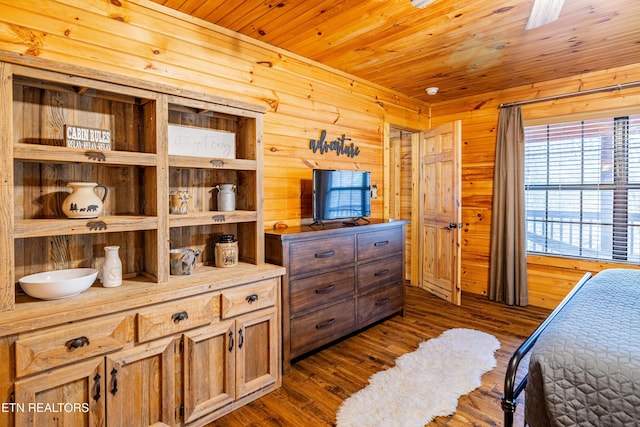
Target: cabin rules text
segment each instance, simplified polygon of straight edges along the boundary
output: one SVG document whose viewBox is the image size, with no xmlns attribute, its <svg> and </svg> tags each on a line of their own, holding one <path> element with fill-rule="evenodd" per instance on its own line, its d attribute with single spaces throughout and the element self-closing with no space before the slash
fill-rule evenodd
<svg viewBox="0 0 640 427">
<path fill-rule="evenodd" d="M 75 148 L 95 150 L 106 151 L 111 150 L 111 130 L 97 129 L 66 125 L 64 127 L 64 135 L 65 145 L 70 148 Z"/>
</svg>

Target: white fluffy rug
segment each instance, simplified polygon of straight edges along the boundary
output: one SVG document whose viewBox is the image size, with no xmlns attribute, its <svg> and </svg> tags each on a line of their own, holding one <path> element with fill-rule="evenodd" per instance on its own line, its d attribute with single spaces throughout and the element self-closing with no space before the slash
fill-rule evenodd
<svg viewBox="0 0 640 427">
<path fill-rule="evenodd" d="M 481 376 L 496 366 L 495 352 L 501 345 L 493 335 L 470 329 L 451 329 L 439 336 L 421 343 L 416 351 L 400 356 L 396 361 L 396 365 L 390 369 L 376 373 L 369 378 L 369 385 L 346 399 L 338 411 L 336 418 L 338 427 L 391 427 L 395 426 L 410 427 L 424 426 L 437 416 L 446 416 L 454 413 L 460 396 L 470 392 L 481 385 Z"/>
</svg>

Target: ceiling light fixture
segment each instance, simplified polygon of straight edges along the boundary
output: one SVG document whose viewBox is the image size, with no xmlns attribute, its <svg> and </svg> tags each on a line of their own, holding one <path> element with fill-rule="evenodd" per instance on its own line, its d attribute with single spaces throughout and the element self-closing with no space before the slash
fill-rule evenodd
<svg viewBox="0 0 640 427">
<path fill-rule="evenodd" d="M 436 0 L 411 0 L 411 3 L 414 7 L 419 8 L 424 8 L 434 2 Z"/>
<path fill-rule="evenodd" d="M 558 19 L 565 0 L 535 0 L 527 23 L 525 29 L 528 30 L 542 26 Z"/>
<path fill-rule="evenodd" d="M 426 89 L 427 94 L 432 96 L 437 94 L 439 89 L 438 87 L 430 87 Z"/>
</svg>

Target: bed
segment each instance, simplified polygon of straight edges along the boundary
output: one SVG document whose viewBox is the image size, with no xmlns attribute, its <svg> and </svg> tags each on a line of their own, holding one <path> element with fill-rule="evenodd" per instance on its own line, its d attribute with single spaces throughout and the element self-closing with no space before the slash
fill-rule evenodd
<svg viewBox="0 0 640 427">
<path fill-rule="evenodd" d="M 550 426 L 634 426 L 640 424 L 640 270 L 624 269 L 608 269 L 592 277 L 589 273 L 581 279 L 563 301 L 516 351 L 511 358 L 507 367 L 502 404 L 505 426 L 512 426 L 518 395 L 525 389 L 525 423 L 531 427 Z M 519 363 L 529 355 L 528 370 L 518 384 L 516 379 Z"/>
</svg>

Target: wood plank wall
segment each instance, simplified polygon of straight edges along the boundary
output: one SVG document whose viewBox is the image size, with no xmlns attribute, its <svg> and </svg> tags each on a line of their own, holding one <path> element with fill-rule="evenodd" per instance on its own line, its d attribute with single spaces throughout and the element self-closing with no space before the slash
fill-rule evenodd
<svg viewBox="0 0 640 427">
<path fill-rule="evenodd" d="M 406 129 L 429 129 L 428 105 L 261 43 L 143 0 L 88 2 L 84 0 L 0 0 L 0 58 L 67 71 L 76 66 L 84 67 L 89 78 L 110 74 L 145 80 L 151 89 L 169 86 L 267 107 L 264 126 L 265 188 L 265 226 L 270 227 L 281 220 L 289 225 L 297 225 L 311 216 L 310 182 L 312 167 L 370 170 L 379 195 L 383 195 L 383 130 L 385 121 Z M 487 289 L 493 167 L 498 104 L 639 80 L 640 71 L 627 67 L 434 105 L 431 115 L 435 126 L 458 119 L 463 121 L 463 220 L 465 224 L 463 246 L 463 290 L 482 294 Z M 531 305 L 554 307 L 583 271 L 597 271 L 607 265 L 557 258 L 531 257 L 529 261 Z M 562 114 L 614 105 L 640 105 L 638 90 L 626 90 L 526 107 L 525 117 Z M 313 154 L 308 147 L 310 139 L 318 139 L 324 129 L 330 141 L 345 136 L 360 148 L 360 155 L 354 158 L 332 154 Z M 379 197 L 372 205 L 373 216 L 383 216 L 383 198 Z"/>
<path fill-rule="evenodd" d="M 498 92 L 488 93 L 481 96 L 445 103 L 435 103 L 432 107 L 433 127 L 458 119 L 462 120 L 462 207 L 464 227 L 463 231 L 462 264 L 463 269 L 462 290 L 475 293 L 485 293 L 488 287 L 491 219 L 492 210 L 493 176 L 498 109 L 499 104 L 557 95 L 630 82 L 640 81 L 640 71 L 636 65 L 601 72 L 586 74 Z M 529 304 L 553 309 L 585 272 L 596 272 L 613 267 L 629 267 L 629 265 L 589 261 L 558 257 L 528 256 Z M 595 111 L 613 108 L 632 108 L 640 105 L 640 88 L 634 88 L 572 97 L 560 100 L 529 104 L 522 107 L 524 120 L 528 120 Z"/>
<path fill-rule="evenodd" d="M 268 108 L 264 123 L 265 193 L 265 227 L 281 221 L 289 225 L 296 225 L 311 218 L 311 169 L 316 168 L 360 169 L 372 171 L 372 181 L 383 195 L 383 130 L 385 121 L 406 128 L 428 128 L 428 104 L 336 71 L 306 59 L 145 0 L 102 1 L 68 0 L 25 0 L 20 2 L 0 0 L 0 50 L 19 55 L 19 60 L 38 64 L 40 60 L 49 60 L 57 64 L 80 66 L 92 70 L 112 74 L 146 80 L 156 85 L 167 85 Z M 361 151 L 358 156 L 313 153 L 309 147 L 310 140 L 319 138 L 324 130 L 328 142 L 344 137 Z M 381 197 L 372 202 L 372 216 L 383 217 L 383 201 Z"/>
</svg>

